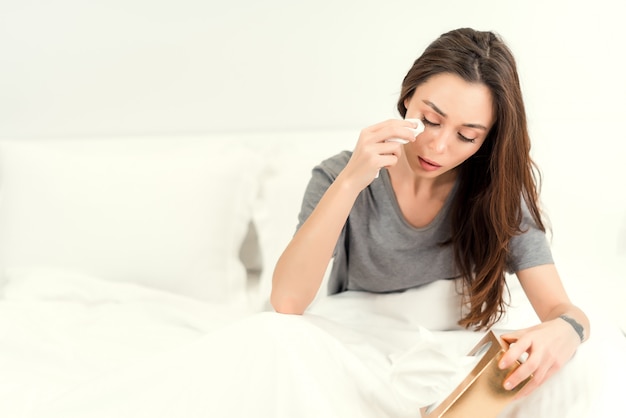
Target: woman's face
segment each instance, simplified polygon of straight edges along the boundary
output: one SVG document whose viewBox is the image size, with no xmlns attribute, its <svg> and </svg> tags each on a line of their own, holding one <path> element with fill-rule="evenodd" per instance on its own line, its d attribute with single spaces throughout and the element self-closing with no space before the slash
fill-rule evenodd
<svg viewBox="0 0 626 418">
<path fill-rule="evenodd" d="M 417 137 L 416 141 L 405 146 L 405 155 L 412 170 L 421 177 L 435 178 L 451 171 L 479 150 L 494 122 L 493 100 L 491 92 L 484 83 L 468 83 L 458 76 L 450 73 L 443 73 L 431 77 L 417 88 L 412 96 L 404 101 L 407 109 L 406 118 L 420 119 L 424 122 L 425 130 Z"/>
</svg>

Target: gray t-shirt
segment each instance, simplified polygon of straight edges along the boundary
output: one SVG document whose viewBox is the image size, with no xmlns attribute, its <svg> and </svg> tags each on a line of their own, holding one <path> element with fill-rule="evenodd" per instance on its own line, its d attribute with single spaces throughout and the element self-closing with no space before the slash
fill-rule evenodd
<svg viewBox="0 0 626 418">
<path fill-rule="evenodd" d="M 452 279 L 457 277 L 451 245 L 439 245 L 450 238 L 449 208 L 456 190 L 456 184 L 442 208 L 431 223 L 424 227 L 416 228 L 407 222 L 401 212 L 386 169 L 381 169 L 379 177 L 360 193 L 356 200 L 336 245 L 327 293 L 332 294 L 348 290 L 357 290 L 378 293 L 401 291 L 443 279 Z M 551 252 L 544 232 L 537 227 L 524 206 L 522 226 L 524 233 L 513 237 L 510 244 L 510 258 L 507 263 L 509 273 L 540 265 L 553 263 Z M 328 188 L 346 165 L 352 153 L 344 151 L 324 161 L 313 169 L 312 176 L 305 193 L 299 219 L 298 228 L 304 223 Z"/>
</svg>

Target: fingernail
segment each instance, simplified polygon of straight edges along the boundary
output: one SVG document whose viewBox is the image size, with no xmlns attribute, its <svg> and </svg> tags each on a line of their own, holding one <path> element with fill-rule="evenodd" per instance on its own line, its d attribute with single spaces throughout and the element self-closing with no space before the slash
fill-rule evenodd
<svg viewBox="0 0 626 418">
<path fill-rule="evenodd" d="M 501 369 L 505 369 L 506 367 L 506 365 L 504 361 L 501 361 L 499 364 L 499 368 Z"/>
<path fill-rule="evenodd" d="M 511 390 L 513 388 L 513 384 L 509 381 L 506 381 L 504 384 L 504 388 L 507 390 Z"/>
</svg>

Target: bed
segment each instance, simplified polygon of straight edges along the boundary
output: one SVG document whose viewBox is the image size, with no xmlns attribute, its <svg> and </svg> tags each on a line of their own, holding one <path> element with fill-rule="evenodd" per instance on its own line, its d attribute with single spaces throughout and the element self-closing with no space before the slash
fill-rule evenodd
<svg viewBox="0 0 626 418">
<path fill-rule="evenodd" d="M 328 297 L 322 288 L 309 312 L 301 317 L 275 314 L 268 306 L 272 267 L 293 232 L 301 198 L 312 166 L 341 149 L 350 149 L 357 132 L 346 130 L 323 132 L 230 133 L 201 136 L 0 140 L 0 416 L 13 418 L 92 417 L 347 417 L 420 417 L 419 407 L 441 400 L 467 370 L 467 352 L 484 334 L 457 328 L 458 300 L 454 282 L 435 283 L 399 294 L 370 295 L 352 291 Z M 623 307 L 602 305 L 582 290 L 595 261 L 590 259 L 586 269 L 561 246 L 556 260 L 575 301 L 587 311 L 593 323 L 592 338 L 581 347 L 570 363 L 529 397 L 512 403 L 501 413 L 501 417 L 607 417 L 623 409 L 623 377 L 626 373 L 626 344 Z M 537 321 L 514 277 L 510 277 L 511 307 L 504 319 L 494 326 L 495 333 L 530 325 Z M 619 254 L 602 264 L 606 283 L 621 283 Z M 608 287 L 608 291 L 623 292 L 623 288 Z"/>
</svg>

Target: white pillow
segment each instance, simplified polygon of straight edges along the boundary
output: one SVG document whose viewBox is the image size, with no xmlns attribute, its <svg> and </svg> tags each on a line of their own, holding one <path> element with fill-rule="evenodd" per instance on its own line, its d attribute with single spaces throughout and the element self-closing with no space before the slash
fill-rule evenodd
<svg viewBox="0 0 626 418">
<path fill-rule="evenodd" d="M 313 168 L 324 160 L 344 150 L 352 150 L 358 139 L 359 132 L 354 130 L 287 133 L 276 134 L 266 139 L 267 153 L 265 171 L 262 180 L 260 198 L 255 206 L 254 221 L 261 251 L 262 267 L 259 289 L 260 304 L 267 306 L 275 264 L 296 231 L 302 200 Z M 326 294 L 326 283 L 324 282 L 318 294 L 320 297 Z M 328 268 L 325 279 L 326 280 L 329 272 Z"/>
<path fill-rule="evenodd" d="M 251 217 L 252 205 L 257 192 L 257 180 L 261 165 L 258 157 L 246 147 L 218 138 L 124 138 L 120 139 L 8 140 L 0 142 L 1 199 L 0 204 L 0 261 L 4 268 L 42 267 L 73 271 L 108 280 L 133 282 L 204 300 L 230 302 L 245 295 L 245 270 L 237 255 Z"/>
</svg>

